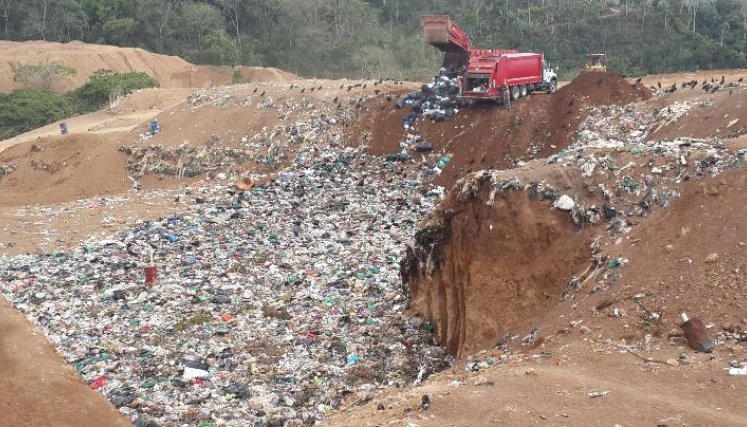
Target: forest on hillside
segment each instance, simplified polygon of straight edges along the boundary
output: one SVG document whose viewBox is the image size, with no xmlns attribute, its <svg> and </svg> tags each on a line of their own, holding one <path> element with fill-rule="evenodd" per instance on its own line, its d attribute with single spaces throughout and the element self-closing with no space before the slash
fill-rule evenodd
<svg viewBox="0 0 747 427">
<path fill-rule="evenodd" d="M 607 53 L 611 68 L 628 75 L 702 69 L 747 67 L 747 0 L 204 0 L 0 0 L 0 38 L 10 40 L 82 41 L 92 43 L 139 47 L 156 52 L 181 56 L 195 63 L 225 65 L 243 64 L 279 67 L 302 75 L 324 77 L 354 76 L 421 78 L 431 75 L 440 62 L 439 53 L 422 42 L 419 19 L 423 14 L 450 14 L 470 34 L 477 48 L 514 48 L 545 53 L 550 63 L 559 67 L 561 76 L 568 76 L 580 68 L 587 53 Z"/>
</svg>

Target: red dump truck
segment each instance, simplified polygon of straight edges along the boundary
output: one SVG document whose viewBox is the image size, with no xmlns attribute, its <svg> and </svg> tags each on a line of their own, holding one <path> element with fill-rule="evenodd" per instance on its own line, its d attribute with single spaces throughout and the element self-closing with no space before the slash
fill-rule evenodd
<svg viewBox="0 0 747 427">
<path fill-rule="evenodd" d="M 449 16 L 421 16 L 424 40 L 444 53 L 444 68 L 455 70 L 462 76 L 461 94 L 465 98 L 476 100 L 490 100 L 504 102 L 510 99 L 514 100 L 535 91 L 554 92 L 557 88 L 557 75 L 546 65 L 543 55 L 538 53 L 520 53 L 516 50 L 506 49 L 502 50 L 496 49 L 482 50 L 472 49 L 470 39 L 466 32 L 453 22 Z"/>
<path fill-rule="evenodd" d="M 536 53 L 505 53 L 503 54 L 489 54 L 471 58 L 467 71 L 462 78 L 462 96 L 470 99 L 504 101 L 508 98 L 515 100 L 535 91 L 554 92 L 557 88 L 557 75 L 547 67 L 542 54 Z"/>
</svg>

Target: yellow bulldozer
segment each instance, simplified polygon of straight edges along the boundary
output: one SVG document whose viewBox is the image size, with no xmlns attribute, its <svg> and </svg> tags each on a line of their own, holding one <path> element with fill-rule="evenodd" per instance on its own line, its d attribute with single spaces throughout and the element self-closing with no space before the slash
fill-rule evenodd
<svg viewBox="0 0 747 427">
<path fill-rule="evenodd" d="M 607 67 L 606 58 L 605 54 L 588 54 L 587 57 L 586 65 L 585 69 L 588 71 L 600 71 L 607 72 Z"/>
</svg>

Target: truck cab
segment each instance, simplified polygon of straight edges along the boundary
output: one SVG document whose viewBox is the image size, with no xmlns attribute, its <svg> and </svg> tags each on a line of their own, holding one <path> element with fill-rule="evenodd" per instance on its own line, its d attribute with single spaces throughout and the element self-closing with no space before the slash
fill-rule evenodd
<svg viewBox="0 0 747 427">
<path fill-rule="evenodd" d="M 558 80 L 556 72 L 551 68 L 547 62 L 543 59 L 542 63 L 543 73 L 543 85 L 546 91 L 550 93 L 554 93 L 557 89 L 557 82 Z"/>
</svg>

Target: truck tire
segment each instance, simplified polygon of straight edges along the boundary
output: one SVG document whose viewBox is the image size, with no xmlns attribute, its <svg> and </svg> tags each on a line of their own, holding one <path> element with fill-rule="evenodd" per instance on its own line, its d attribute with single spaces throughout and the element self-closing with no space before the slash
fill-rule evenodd
<svg viewBox="0 0 747 427">
<path fill-rule="evenodd" d="M 500 105 L 504 106 L 508 106 L 509 102 L 510 95 L 509 91 L 503 91 L 501 97 L 495 101 Z"/>
<path fill-rule="evenodd" d="M 510 92 L 511 100 L 513 101 L 517 100 L 520 96 L 520 91 L 518 86 L 514 86 L 510 88 Z"/>
<path fill-rule="evenodd" d="M 557 88 L 557 82 L 556 80 L 552 80 L 549 85 L 548 93 L 552 93 L 556 92 Z"/>
<path fill-rule="evenodd" d="M 525 85 L 521 85 L 520 88 L 520 96 L 523 97 L 527 96 L 528 92 L 527 86 Z"/>
</svg>

